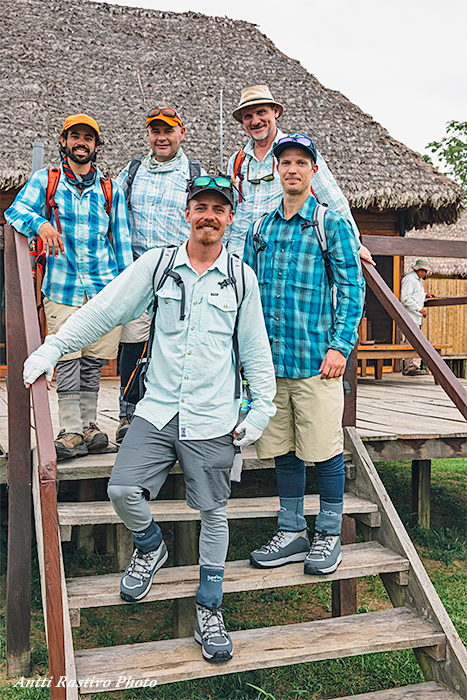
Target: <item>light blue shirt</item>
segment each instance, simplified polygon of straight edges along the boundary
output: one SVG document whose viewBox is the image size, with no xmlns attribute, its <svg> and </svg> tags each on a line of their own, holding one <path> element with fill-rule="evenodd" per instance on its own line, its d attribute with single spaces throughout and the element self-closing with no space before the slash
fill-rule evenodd
<svg viewBox="0 0 467 700">
<path fill-rule="evenodd" d="M 172 171 L 151 173 L 141 164 L 136 173 L 131 188 L 131 208 L 130 213 L 132 246 L 136 258 L 152 248 L 173 245 L 178 245 L 189 238 L 190 227 L 185 218 L 185 212 L 187 196 L 187 184 L 190 178 L 190 165 L 185 153 Z M 130 162 L 120 173 L 117 178 L 117 182 L 122 188 L 126 196 L 128 189 L 127 181 Z M 205 174 L 205 170 L 201 170 L 201 174 Z"/>
<path fill-rule="evenodd" d="M 158 301 L 152 357 L 147 374 L 145 396 L 137 405 L 135 413 L 161 429 L 178 413 L 180 439 L 209 439 L 226 434 L 236 426 L 241 399 L 235 399 L 235 367 L 232 340 L 237 314 L 235 290 L 229 285 L 222 288 L 220 284 L 228 277 L 227 266 L 228 257 L 225 248 L 211 267 L 200 276 L 192 267 L 184 243 L 177 252 L 174 268 L 182 277 L 185 287 L 185 319 L 181 320 L 181 289 L 170 277 L 157 293 Z M 152 307 L 154 301 L 153 274 L 160 255 L 160 249 L 153 249 L 143 255 L 93 299 L 71 316 L 57 334 L 49 336 L 35 354 L 45 356 L 54 364 L 65 354 L 86 346 L 115 326 L 138 318 L 145 309 Z M 264 429 L 276 410 L 272 401 L 276 388 L 269 341 L 266 332 L 257 281 L 254 272 L 245 264 L 245 295 L 239 311 L 237 328 L 240 360 L 251 388 L 252 404 L 247 420 L 259 429 Z"/>
<path fill-rule="evenodd" d="M 242 257 L 246 236 L 252 224 L 264 214 L 270 213 L 279 207 L 282 201 L 283 191 L 277 169 L 277 163 L 272 151 L 279 139 L 287 135 L 278 130 L 273 144 L 261 162 L 257 158 L 254 152 L 254 142 L 251 138 L 244 149 L 246 156 L 241 167 L 243 201 L 239 202 L 239 196 L 235 190 L 235 215 L 232 225 L 227 229 L 228 251 Z M 348 202 L 319 151 L 317 157 L 318 172 L 313 176 L 311 185 L 318 202 L 328 205 L 329 209 L 340 214 L 350 222 L 353 232 L 359 242 L 359 235 L 358 228 L 352 216 Z M 264 177 L 272 173 L 275 179 L 268 181 L 262 181 L 256 185 L 251 184 L 248 180 Z M 230 159 L 228 165 L 228 174 L 232 177 L 236 153 Z M 233 183 L 239 188 L 238 176 Z"/>
</svg>

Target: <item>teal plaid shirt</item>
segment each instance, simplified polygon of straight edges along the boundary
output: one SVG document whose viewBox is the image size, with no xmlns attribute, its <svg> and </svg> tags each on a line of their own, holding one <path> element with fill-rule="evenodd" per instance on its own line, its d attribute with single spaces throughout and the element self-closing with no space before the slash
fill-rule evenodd
<svg viewBox="0 0 467 700">
<path fill-rule="evenodd" d="M 326 213 L 325 224 L 332 273 L 337 292 L 337 304 L 334 327 L 332 323 L 332 298 L 321 251 L 312 227 L 302 230 L 302 223 L 311 220 L 316 201 L 311 194 L 300 210 L 289 220 L 284 219 L 282 204 L 264 219 L 260 237 L 267 247 L 256 256 L 252 236 L 252 226 L 247 236 L 243 258 L 257 273 L 264 315 L 277 377 L 305 378 L 317 375 L 323 358 L 329 349 L 337 349 L 347 358 L 357 340 L 357 331 L 363 309 L 365 286 L 362 275 L 357 240 L 348 221 L 331 210 Z"/>
</svg>

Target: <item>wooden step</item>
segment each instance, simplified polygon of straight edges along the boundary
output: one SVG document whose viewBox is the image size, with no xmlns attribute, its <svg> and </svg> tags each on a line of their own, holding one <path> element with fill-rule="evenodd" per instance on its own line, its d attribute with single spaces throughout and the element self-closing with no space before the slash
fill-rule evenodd
<svg viewBox="0 0 467 700">
<path fill-rule="evenodd" d="M 225 593 L 314 583 L 320 581 L 327 581 L 348 579 L 380 573 L 408 572 L 409 564 L 407 560 L 376 542 L 366 542 L 342 546 L 343 561 L 334 574 L 319 576 L 311 576 L 303 574 L 303 563 L 296 563 L 268 570 L 252 568 L 248 560 L 227 562 L 223 588 Z M 69 609 L 75 609 L 126 604 L 121 599 L 119 593 L 119 585 L 122 573 L 66 579 Z M 151 590 L 143 602 L 191 597 L 195 595 L 199 580 L 199 565 L 163 568 L 156 575 Z M 408 578 L 403 575 L 400 580 L 403 584 Z"/>
<path fill-rule="evenodd" d="M 68 541 L 71 537 L 71 526 L 76 525 L 121 523 L 120 518 L 115 512 L 110 501 L 96 502 L 66 502 L 58 503 L 58 513 L 59 523 L 62 530 L 62 539 Z M 227 514 L 229 519 L 277 517 L 279 509 L 279 498 L 276 496 L 250 499 L 242 498 L 229 499 L 227 507 Z M 192 509 L 183 501 L 173 500 L 169 501 L 155 500 L 149 502 L 151 512 L 157 522 L 173 522 L 200 520 L 199 511 Z M 379 515 L 377 506 L 352 494 L 344 494 L 344 513 L 369 515 L 375 514 L 373 526 L 379 526 Z M 319 511 L 319 498 L 318 494 L 305 495 L 304 511 L 305 515 L 317 515 Z"/>
<path fill-rule="evenodd" d="M 337 698 L 334 700 L 460 700 L 460 696 L 453 692 L 434 682 L 429 682 L 420 684 L 362 694 Z"/>
<path fill-rule="evenodd" d="M 101 681 L 100 687 L 91 686 L 80 688 L 82 694 L 115 689 L 124 689 L 127 677 L 147 685 L 153 680 L 159 685 L 179 681 L 245 671 L 253 669 L 283 666 L 326 659 L 353 656 L 368 653 L 409 648 L 436 647 L 441 657 L 445 642 L 445 635 L 406 607 L 376 612 L 296 624 L 238 631 L 231 634 L 234 647 L 234 659 L 224 664 L 209 664 L 203 659 L 199 645 L 190 638 L 75 651 L 76 677 Z M 101 687 L 105 680 L 107 687 Z"/>
</svg>

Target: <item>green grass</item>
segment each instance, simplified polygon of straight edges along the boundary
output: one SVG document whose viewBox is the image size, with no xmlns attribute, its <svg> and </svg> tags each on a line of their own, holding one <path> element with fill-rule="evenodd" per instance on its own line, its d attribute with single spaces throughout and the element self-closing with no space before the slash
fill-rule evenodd
<svg viewBox="0 0 467 700">
<path fill-rule="evenodd" d="M 373 691 L 395 686 L 423 682 L 423 677 L 412 650 L 407 650 L 318 662 L 189 681 L 148 689 L 133 689 L 105 694 L 93 693 L 88 700 L 273 700 L 317 700 Z M 430 531 L 410 526 L 410 462 L 389 462 L 376 465 L 385 485 L 427 568 L 433 583 L 462 640 L 467 644 L 467 572 L 464 561 L 466 543 L 467 459 L 433 461 L 432 466 L 432 527 Z M 224 596 L 225 618 L 230 631 L 328 617 L 331 610 L 331 583 L 320 584 L 237 593 Z M 82 625 L 74 631 L 76 647 L 109 646 L 170 638 L 173 624 L 173 610 L 170 600 L 154 603 L 82 610 Z M 254 521 L 234 521 L 231 525 L 230 560 L 247 558 L 252 546 L 267 541 L 275 526 L 275 519 L 259 519 Z M 32 594 L 32 663 L 35 677 L 47 677 L 47 662 L 37 563 L 34 556 Z M 65 543 L 64 552 L 67 575 L 82 575 L 110 571 L 111 559 L 103 554 L 88 555 L 84 550 L 75 551 L 71 543 Z M 358 612 L 367 612 L 388 606 L 388 597 L 379 576 L 368 576 L 358 582 Z M 271 472 L 246 472 L 241 488 L 243 496 L 268 495 L 275 492 L 275 479 Z M 44 700 L 50 696 L 47 688 L 16 688 L 0 679 L 1 700 Z M 5 662 L 3 616 L 4 590 L 0 612 L 0 664 Z M 308 470 L 308 493 L 316 489 L 314 470 Z M 167 523 L 164 535 L 170 542 L 173 533 Z M 2 539 L 3 558 L 0 563 L 4 572 L 5 539 Z"/>
</svg>

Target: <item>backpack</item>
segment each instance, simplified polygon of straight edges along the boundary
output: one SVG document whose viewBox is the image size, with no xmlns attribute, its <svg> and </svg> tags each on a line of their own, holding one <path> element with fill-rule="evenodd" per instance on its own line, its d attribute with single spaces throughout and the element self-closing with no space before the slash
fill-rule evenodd
<svg viewBox="0 0 467 700">
<path fill-rule="evenodd" d="M 131 201 L 131 197 L 132 185 L 143 158 L 140 156 L 135 158 L 131 161 L 128 169 L 128 173 L 126 181 L 127 190 L 126 193 L 126 199 L 128 211 L 132 210 Z M 201 176 L 201 167 L 199 161 L 193 160 L 189 160 L 190 176 L 190 181 L 195 178 Z"/>
<path fill-rule="evenodd" d="M 183 280 L 173 267 L 179 246 L 168 246 L 162 250 L 153 275 L 152 283 L 155 294 L 153 312 L 148 339 L 145 344 L 142 354 L 125 387 L 123 397 L 128 403 L 135 404 L 143 398 L 145 391 L 145 379 L 150 362 L 155 330 L 155 322 L 158 303 L 157 291 L 161 289 L 168 277 L 172 277 L 177 285 L 180 286 L 182 294 L 180 320 L 185 320 L 185 292 Z M 237 315 L 232 340 L 233 349 L 235 358 L 235 399 L 241 398 L 241 382 L 237 328 L 238 320 L 238 311 L 243 301 L 245 291 L 244 264 L 238 257 L 228 253 L 228 277 L 219 284 L 222 289 L 231 284 L 234 288 L 237 302 Z"/>
</svg>

